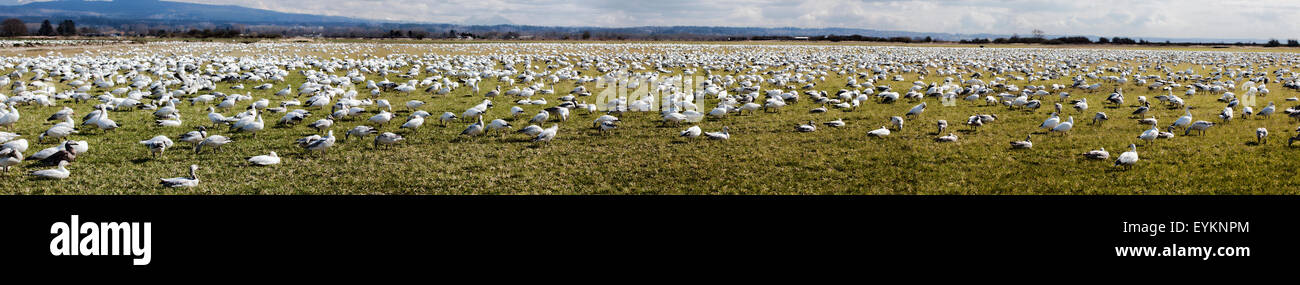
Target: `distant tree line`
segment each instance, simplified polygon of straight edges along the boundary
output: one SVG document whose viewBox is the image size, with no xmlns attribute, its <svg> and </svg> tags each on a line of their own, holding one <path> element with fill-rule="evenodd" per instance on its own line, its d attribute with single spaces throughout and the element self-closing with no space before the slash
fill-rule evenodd
<svg viewBox="0 0 1300 285">
<path fill-rule="evenodd" d="M 35 34 L 30 33 L 25 23 L 19 19 L 15 18 L 9 18 L 0 23 L 0 36 L 25 36 L 29 35 L 44 36 L 75 36 L 79 33 L 74 21 L 70 20 L 65 20 L 59 23 L 57 28 L 47 19 L 43 21 Z"/>
</svg>

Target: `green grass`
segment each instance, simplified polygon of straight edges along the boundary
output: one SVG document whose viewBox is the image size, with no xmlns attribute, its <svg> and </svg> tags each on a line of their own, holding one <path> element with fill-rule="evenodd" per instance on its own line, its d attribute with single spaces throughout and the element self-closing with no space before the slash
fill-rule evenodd
<svg viewBox="0 0 1300 285">
<path fill-rule="evenodd" d="M 153 127 L 151 111 L 113 112 L 109 115 L 123 127 L 107 133 L 85 128 L 72 139 L 89 141 L 90 149 L 69 166 L 73 176 L 63 181 L 31 181 L 24 172 L 42 168 L 25 163 L 0 176 L 0 188 L 7 194 L 1296 194 L 1299 146 L 1285 146 L 1297 124 L 1280 114 L 1297 92 L 1270 83 L 1273 92 L 1256 109 L 1270 101 L 1278 102 L 1279 114 L 1267 119 L 1239 119 L 1210 128 L 1206 136 L 1179 136 L 1145 145 L 1135 138 L 1145 129 L 1127 117 L 1138 97 L 1164 94 L 1130 84 L 1124 86 L 1127 105 L 1111 109 L 1103 103 L 1106 92 L 1068 91 L 1090 100 L 1090 110 L 1080 114 L 1065 106 L 1067 115 L 1075 115 L 1076 127 L 1067 136 L 1035 134 L 1033 150 L 1009 150 L 1008 141 L 1024 139 L 1050 113 L 1055 94 L 1044 99 L 1045 107 L 1032 112 L 962 101 L 950 108 L 928 98 L 930 109 L 888 138 L 867 138 L 866 132 L 887 124 L 889 116 L 901 115 L 917 103 L 903 101 L 893 104 L 867 103 L 852 113 L 834 109 L 824 114 L 809 114 L 814 105 L 806 99 L 779 112 L 739 115 L 698 123 L 707 132 L 729 126 L 733 137 L 728 141 L 683 140 L 676 134 L 690 125 L 660 127 L 658 112 L 625 113 L 620 128 L 604 136 L 589 127 L 596 115 L 578 111 L 560 127 L 558 138 L 547 144 L 534 144 L 518 133 L 468 138 L 457 136 L 467 123 L 439 127 L 435 116 L 447 110 L 457 114 L 484 99 L 462 88 L 447 96 L 386 92 L 381 96 L 396 105 L 397 117 L 381 130 L 401 133 L 408 140 L 394 147 L 374 150 L 370 139 L 342 142 L 343 132 L 364 122 L 368 114 L 334 124 L 340 142 L 325 154 L 305 154 L 292 140 L 315 133 L 304 126 L 272 127 L 281 114 L 264 114 L 267 128 L 256 136 L 228 133 L 224 127 L 209 130 L 235 139 L 220 152 L 193 153 L 189 144 L 181 143 L 156 160 L 137 142 L 161 134 L 173 139 L 197 125 L 208 124 L 206 106 L 179 105 L 186 125 L 181 128 Z M 36 144 L 35 136 L 50 126 L 43 120 L 59 108 L 20 106 L 23 118 L 11 132 L 19 132 L 33 144 L 27 155 L 57 143 Z M 1112 161 L 1089 161 L 1078 154 L 1103 146 L 1116 158 L 1131 143 L 1138 143 L 1141 161 L 1129 172 L 1111 166 Z M 408 113 L 402 106 L 410 98 L 428 102 L 422 109 L 434 114 L 419 131 L 396 130 Z M 1204 92 L 1187 100 L 1196 119 L 1219 122 L 1216 115 L 1223 105 Z M 188 164 L 198 164 L 201 186 L 190 189 L 168 189 L 157 185 L 158 178 L 185 176 Z M 821 127 L 815 133 L 794 133 L 794 126 L 812 119 L 819 123 L 842 117 L 849 125 L 839 129 Z M 558 84 L 547 106 L 527 106 L 515 129 L 526 126 L 527 117 L 559 102 L 556 98 L 574 88 L 571 83 Z M 961 140 L 948 144 L 933 142 L 936 119 L 946 119 Z M 997 114 L 999 119 L 975 132 L 965 132 L 964 119 L 974 113 Z M 276 151 L 284 158 L 280 166 L 250 167 L 244 157 Z M 285 86 L 283 82 L 269 90 L 231 89 L 222 82 L 219 92 L 251 92 L 255 98 L 286 99 L 271 95 Z M 506 118 L 515 99 L 502 96 L 484 119 Z M 1154 106 L 1152 114 L 1167 126 L 1183 112 Z M 846 80 L 832 73 L 817 89 L 835 93 Z M 1253 145 L 1256 127 L 1267 127 L 1272 133 L 1268 144 Z M 1113 119 L 1101 126 L 1087 124 L 1097 110 L 1107 112 Z M 58 102 L 77 110 L 77 119 L 91 110 L 92 103 Z M 907 81 L 879 81 L 904 92 L 917 74 L 906 74 Z M 295 70 L 287 82 L 297 86 L 305 79 Z M 329 111 L 307 108 L 314 113 L 304 124 L 322 117 Z M 498 84 L 493 79 L 480 83 L 484 92 Z M 702 104 L 706 111 L 717 102 L 711 99 Z M 1068 79 L 1033 84 L 1068 83 Z M 242 110 L 250 101 L 245 101 L 233 110 Z M 595 103 L 595 96 L 578 98 Z M 416 45 L 402 51 L 426 49 Z M 926 82 L 943 80 L 933 75 Z M 371 73 L 366 79 L 383 79 Z"/>
</svg>

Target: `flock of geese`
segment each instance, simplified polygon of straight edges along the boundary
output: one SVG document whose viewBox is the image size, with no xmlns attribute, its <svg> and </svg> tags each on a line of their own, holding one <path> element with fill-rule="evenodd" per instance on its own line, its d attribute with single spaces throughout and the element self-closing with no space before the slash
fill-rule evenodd
<svg viewBox="0 0 1300 285">
<path fill-rule="evenodd" d="M 1076 127 L 1075 116 L 1089 113 L 1089 95 L 1114 108 L 1135 101 L 1129 116 L 1150 127 L 1134 137 L 1146 143 L 1173 138 L 1179 129 L 1183 136 L 1205 136 L 1210 129 L 1246 117 L 1269 119 L 1278 111 L 1274 101 L 1255 111 L 1255 101 L 1269 98 L 1269 85 L 1300 88 L 1289 66 L 1299 63 L 1296 58 L 1278 54 L 1050 49 L 991 49 L 793 46 L 774 49 L 770 47 L 630 44 L 517 44 L 419 45 L 466 53 L 462 55 L 407 54 L 371 55 L 375 44 L 289 44 L 151 43 L 142 47 L 69 56 L 0 57 L 0 83 L 9 94 L 0 93 L 0 165 L 5 171 L 28 162 L 43 169 L 28 172 L 33 178 L 64 179 L 72 175 L 66 167 L 88 151 L 89 145 L 76 137 L 112 134 L 123 124 L 142 124 L 112 120 L 120 112 L 148 112 L 153 120 L 146 123 L 157 129 L 194 128 L 175 136 L 141 136 L 138 144 L 153 157 L 163 156 L 180 142 L 195 153 L 221 152 L 224 145 L 258 138 L 268 127 L 304 128 L 316 133 L 289 142 L 306 152 L 324 155 L 337 144 L 368 137 L 373 148 L 391 147 L 407 140 L 399 133 L 415 132 L 433 118 L 439 126 L 466 124 L 459 137 L 521 134 L 537 145 L 551 142 L 559 136 L 561 124 L 579 114 L 596 116 L 590 128 L 605 136 L 619 127 L 623 113 L 657 111 L 659 124 L 677 126 L 692 124 L 675 135 L 685 139 L 730 140 L 729 125 L 706 132 L 698 123 L 749 113 L 779 114 L 802 101 L 813 107 L 808 113 L 832 116 L 835 120 L 798 122 L 793 132 L 809 133 L 848 125 L 833 112 L 853 112 L 863 105 L 907 102 L 912 108 L 864 134 L 869 138 L 888 138 L 909 122 L 923 121 L 930 104 L 987 106 L 1032 111 L 1052 105 L 1052 112 L 1036 127 L 1024 126 L 1025 131 L 1067 137 Z M 1187 100 L 1195 96 L 1215 96 L 1224 107 L 1216 119 L 1196 120 Z M 166 188 L 199 186 L 198 162 L 189 166 L 189 176 L 158 179 Z M 1185 114 L 1164 127 L 1146 113 L 1155 108 L 1182 109 Z M 15 130 L 20 122 L 41 119 L 23 115 L 47 108 L 56 110 L 39 129 Z M 971 134 L 999 119 L 997 114 L 969 114 L 964 121 Z M 1113 166 L 1130 169 L 1140 162 L 1136 142 L 1113 160 Z M 954 143 L 960 139 L 945 120 L 937 119 L 934 143 Z M 246 157 L 247 165 L 272 166 L 281 163 L 281 156 L 272 152 Z M 462 111 L 444 103 L 454 96 L 482 97 L 478 103 Z M 491 108 L 501 101 L 513 103 L 508 117 L 487 119 Z M 57 144 L 24 157 L 30 144 L 22 134 L 36 134 L 37 144 Z M 600 91 L 611 88 L 654 91 L 624 96 L 602 96 Z M 1032 133 L 1009 143 L 1009 149 L 1033 149 Z M 1099 126 L 1112 118 L 1103 111 L 1077 122 Z M 1105 147 L 1081 153 L 1088 159 L 1111 160 Z M 1123 89 L 1148 89 L 1160 96 L 1128 98 Z M 344 137 L 335 137 L 338 121 L 363 122 L 350 129 L 337 129 Z M 1257 128 L 1257 144 L 1267 143 L 1268 129 Z M 1281 111 L 1293 119 L 1300 119 L 1300 110 L 1296 106 Z M 284 55 L 310 50 L 334 56 Z M 221 54 L 263 50 L 241 58 Z M 195 119 L 181 114 L 207 111 L 205 117 Z M 573 86 L 567 94 L 555 91 L 561 85 Z M 449 109 L 436 117 L 425 109 Z M 542 109 L 530 117 L 526 109 L 534 106 Z M 1114 92 L 1098 94 L 1105 85 L 1114 87 Z M 1200 67 L 1175 69 L 1182 63 Z M 635 52 L 631 49 L 650 49 L 658 52 Z"/>
</svg>

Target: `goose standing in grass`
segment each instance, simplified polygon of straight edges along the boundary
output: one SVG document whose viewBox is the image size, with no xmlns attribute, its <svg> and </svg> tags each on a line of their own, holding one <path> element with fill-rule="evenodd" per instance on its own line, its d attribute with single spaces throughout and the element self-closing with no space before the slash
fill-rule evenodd
<svg viewBox="0 0 1300 285">
<path fill-rule="evenodd" d="M 425 102 L 417 100 L 408 100 L 405 105 L 408 110 L 413 110 L 417 109 L 425 104 Z"/>
<path fill-rule="evenodd" d="M 55 125 L 39 135 L 38 136 L 38 143 L 43 143 L 44 138 L 48 137 L 56 139 L 61 140 L 65 139 L 68 135 L 80 133 L 72 127 L 64 125 Z"/>
<path fill-rule="evenodd" d="M 1103 148 L 1096 150 L 1092 150 L 1081 154 L 1085 157 L 1089 159 L 1100 160 L 1105 160 L 1110 157 L 1109 153 Z"/>
<path fill-rule="evenodd" d="M 504 129 L 509 129 L 513 127 L 510 123 L 504 120 L 500 119 L 494 119 L 488 123 L 486 131 L 496 131 L 501 134 L 504 134 Z"/>
<path fill-rule="evenodd" d="M 1087 110 L 1088 108 L 1087 98 L 1080 98 L 1079 102 L 1078 102 L 1074 104 L 1074 108 L 1079 112 L 1081 113 Z"/>
<path fill-rule="evenodd" d="M 603 135 L 607 132 L 611 131 L 617 128 L 617 122 L 619 121 L 605 121 L 601 122 L 597 129 L 601 135 Z"/>
<path fill-rule="evenodd" d="M 8 111 L 0 115 L 0 127 L 4 127 L 5 129 L 9 129 L 21 118 L 20 114 L 17 109 L 15 109 L 13 105 L 8 105 Z"/>
<path fill-rule="evenodd" d="M 729 133 L 729 127 L 724 126 L 721 132 L 708 132 L 703 134 L 709 139 L 714 140 L 728 140 L 730 136 Z"/>
<path fill-rule="evenodd" d="M 702 133 L 702 132 L 701 128 L 697 125 L 698 126 L 693 126 L 685 130 L 680 132 L 680 137 L 685 137 L 689 139 L 691 139 L 699 137 Z"/>
<path fill-rule="evenodd" d="M 976 115 L 974 115 L 969 117 L 966 124 L 970 127 L 975 131 L 978 131 L 978 127 L 983 126 L 983 122 L 980 116 Z"/>
<path fill-rule="evenodd" d="M 159 135 L 147 140 L 138 142 L 143 145 L 150 150 L 151 156 L 155 156 L 163 154 L 167 148 L 171 147 L 175 143 L 170 139 L 163 135 Z"/>
<path fill-rule="evenodd" d="M 541 124 L 547 121 L 549 117 L 549 113 L 544 110 L 543 110 L 530 119 L 529 123 L 534 124 Z"/>
<path fill-rule="evenodd" d="M 1144 140 L 1148 142 L 1154 141 L 1160 134 L 1160 130 L 1159 132 L 1158 128 L 1153 125 L 1151 129 L 1148 130 L 1143 132 L 1138 138 L 1142 140 Z"/>
<path fill-rule="evenodd" d="M 1233 111 L 1232 107 L 1225 107 L 1218 116 L 1222 119 L 1225 124 L 1229 123 L 1233 117 Z"/>
<path fill-rule="evenodd" d="M 160 185 L 167 187 L 177 188 L 178 187 L 193 187 L 198 186 L 199 182 L 200 182 L 196 172 L 200 168 L 196 165 L 190 165 L 189 170 L 189 177 L 161 178 L 160 181 Z"/>
<path fill-rule="evenodd" d="M 245 132 L 253 134 L 253 138 L 257 138 L 257 133 L 264 129 L 264 122 L 260 114 L 256 115 L 256 119 L 250 122 L 243 124 L 236 129 L 237 132 Z"/>
<path fill-rule="evenodd" d="M 47 118 L 47 121 L 54 121 L 63 120 L 71 118 L 75 115 L 75 110 L 69 107 L 64 107 L 59 111 L 58 111 Z"/>
<path fill-rule="evenodd" d="M 202 126 L 198 126 L 197 130 L 188 132 L 179 136 L 178 139 L 179 141 L 193 144 L 197 144 L 203 141 L 207 136 L 206 127 Z"/>
<path fill-rule="evenodd" d="M 1010 145 L 1012 149 L 1029 149 L 1033 147 L 1033 143 L 1031 140 L 1031 136 L 1033 135 L 1027 135 L 1027 137 L 1022 141 L 1014 141 L 1010 142 Z"/>
<path fill-rule="evenodd" d="M 454 121 L 458 119 L 458 118 L 454 113 L 448 112 L 444 112 L 440 117 L 439 119 L 441 126 L 445 127 L 446 123 Z"/>
<path fill-rule="evenodd" d="M 557 134 L 558 130 L 558 124 L 554 124 L 550 127 L 545 129 L 532 140 L 534 142 L 548 142 L 554 139 Z"/>
<path fill-rule="evenodd" d="M 948 122 L 945 120 L 938 120 L 936 124 L 936 125 L 938 129 L 935 134 L 940 134 L 944 132 L 948 126 Z"/>
<path fill-rule="evenodd" d="M 1109 119 L 1108 115 L 1103 112 L 1097 112 L 1094 116 L 1092 123 L 1092 124 L 1096 125 L 1100 125 Z"/>
<path fill-rule="evenodd" d="M 235 120 L 227 117 L 220 113 L 216 112 L 215 107 L 209 107 L 208 110 L 209 112 L 207 116 L 212 124 L 212 127 L 216 128 L 215 127 L 220 124 L 225 124 L 230 123 Z"/>
<path fill-rule="evenodd" d="M 523 128 L 517 131 L 517 133 L 521 133 L 525 134 L 529 136 L 535 136 L 541 133 L 544 129 L 537 125 L 530 125 L 528 126 Z"/>
<path fill-rule="evenodd" d="M 260 166 L 267 166 L 272 165 L 279 164 L 281 159 L 275 151 L 271 151 L 268 155 L 261 155 L 249 157 L 248 156 L 247 160 L 250 164 Z"/>
<path fill-rule="evenodd" d="M 412 114 L 406 122 L 402 124 L 399 128 L 416 130 L 422 126 L 424 122 L 424 115 L 418 114 Z"/>
<path fill-rule="evenodd" d="M 940 142 L 955 142 L 959 139 L 958 138 L 955 134 L 951 133 L 949 133 L 949 134 L 945 136 L 941 136 L 935 139 L 935 141 Z"/>
<path fill-rule="evenodd" d="M 1050 130 L 1056 127 L 1060 123 L 1060 119 L 1057 113 L 1052 113 L 1049 118 L 1044 121 L 1044 122 L 1040 124 L 1039 129 L 1046 129 Z"/>
<path fill-rule="evenodd" d="M 895 130 L 901 130 L 904 124 L 904 119 L 901 117 L 897 116 L 893 116 L 890 118 L 891 124 Z"/>
<path fill-rule="evenodd" d="M 1144 105 L 1139 107 L 1130 114 L 1137 117 L 1138 117 L 1142 116 L 1150 110 L 1149 106 L 1150 105 L 1144 102 Z"/>
<path fill-rule="evenodd" d="M 220 150 L 223 145 L 233 142 L 232 140 L 227 137 L 220 135 L 214 135 L 207 137 L 202 141 L 199 144 L 195 145 L 195 153 L 197 154 L 201 152 L 202 148 L 206 146 L 212 148 L 216 150 Z"/>
<path fill-rule="evenodd" d="M 1185 136 L 1189 135 L 1191 131 L 1198 131 L 1200 135 L 1204 135 L 1206 130 L 1210 127 L 1214 126 L 1214 123 L 1206 121 L 1197 121 L 1185 129 Z"/>
<path fill-rule="evenodd" d="M 1274 102 L 1269 102 L 1269 104 L 1265 107 L 1259 110 L 1255 115 L 1257 116 L 1261 116 L 1267 118 L 1272 115 L 1275 111 L 1276 108 Z"/>
<path fill-rule="evenodd" d="M 603 123 L 607 121 L 611 121 L 618 122 L 619 118 L 609 115 L 603 115 L 594 120 L 593 124 L 593 128 L 599 128 Z"/>
<path fill-rule="evenodd" d="M 1266 128 L 1260 127 L 1262 128 L 1257 128 L 1256 133 L 1257 140 L 1257 144 L 1262 144 L 1267 142 L 1267 140 L 1268 132 Z"/>
<path fill-rule="evenodd" d="M 922 102 L 921 104 L 915 106 L 908 111 L 905 115 L 906 117 L 910 118 L 914 118 L 922 114 L 927 106 L 926 102 Z"/>
<path fill-rule="evenodd" d="M 367 135 L 374 134 L 378 133 L 378 129 L 371 127 L 363 125 L 359 125 L 350 130 L 345 133 L 345 137 L 343 141 L 347 141 L 351 136 L 355 136 L 360 139 L 364 139 Z"/>
<path fill-rule="evenodd" d="M 510 112 L 512 118 L 517 118 L 525 112 L 524 109 L 518 106 L 515 106 L 511 107 Z"/>
<path fill-rule="evenodd" d="M 840 118 L 837 118 L 836 120 L 826 122 L 822 123 L 828 127 L 837 128 L 845 126 L 845 122 Z"/>
<path fill-rule="evenodd" d="M 1139 159 L 1135 144 L 1130 144 L 1130 150 L 1125 152 L 1121 154 L 1115 162 L 1113 166 L 1123 166 L 1127 170 L 1132 168 L 1136 164 Z"/>
<path fill-rule="evenodd" d="M 480 115 L 477 122 L 470 125 L 463 131 L 462 131 L 461 135 L 471 136 L 471 137 L 480 135 L 485 132 L 485 125 L 482 120 L 482 118 Z"/>
<path fill-rule="evenodd" d="M 883 137 L 887 136 L 891 134 L 891 132 L 887 127 L 883 126 L 879 129 L 877 129 L 870 131 L 867 133 L 868 137 Z"/>
<path fill-rule="evenodd" d="M 336 138 L 333 134 L 333 130 L 329 130 L 324 138 L 314 135 L 299 140 L 299 145 L 303 147 L 307 151 L 319 151 L 323 154 L 331 147 L 335 144 Z"/>
<path fill-rule="evenodd" d="M 10 148 L 2 148 L 0 151 L 0 167 L 2 167 L 5 172 L 8 172 L 12 166 L 19 164 L 25 160 L 22 153 Z"/>
<path fill-rule="evenodd" d="M 388 145 L 390 146 L 399 142 L 400 141 L 404 140 L 404 138 L 394 133 L 389 132 L 385 132 L 375 137 L 374 142 L 374 147 L 378 149 L 380 145 Z"/>
<path fill-rule="evenodd" d="M 394 117 L 391 113 L 382 109 L 379 113 L 369 118 L 368 121 L 375 124 L 380 128 L 381 128 Z"/>
<path fill-rule="evenodd" d="M 812 132 L 816 131 L 816 126 L 815 122 L 811 121 L 810 120 L 807 124 L 803 124 L 796 126 L 795 131 L 798 132 Z"/>
<path fill-rule="evenodd" d="M 60 161 L 56 168 L 50 169 L 40 170 L 29 172 L 29 175 L 33 176 L 37 179 L 65 179 L 70 176 L 70 172 L 66 168 L 69 162 L 65 161 Z"/>
<path fill-rule="evenodd" d="M 1052 132 L 1058 132 L 1063 134 L 1067 134 L 1071 130 L 1074 123 L 1073 117 L 1071 115 L 1068 119 L 1068 121 L 1057 124 L 1053 129 L 1052 127 Z"/>
<path fill-rule="evenodd" d="M 1176 120 L 1174 123 L 1166 128 L 1171 131 L 1176 128 L 1185 128 L 1193 122 L 1193 118 L 1189 110 L 1185 106 L 1185 115 Z"/>
</svg>

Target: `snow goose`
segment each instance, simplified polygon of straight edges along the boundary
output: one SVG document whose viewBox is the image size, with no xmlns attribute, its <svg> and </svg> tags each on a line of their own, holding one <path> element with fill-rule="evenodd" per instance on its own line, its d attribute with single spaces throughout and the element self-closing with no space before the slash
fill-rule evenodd
<svg viewBox="0 0 1300 285">
<path fill-rule="evenodd" d="M 904 124 L 904 120 L 902 117 L 896 116 L 891 116 L 890 121 L 895 130 L 901 130 Z"/>
<path fill-rule="evenodd" d="M 279 164 L 281 159 L 275 151 L 271 151 L 268 155 L 261 155 L 249 157 L 248 156 L 247 160 L 250 164 L 260 166 L 265 166 Z"/>
<path fill-rule="evenodd" d="M 1176 128 L 1185 128 L 1193 122 L 1193 118 L 1189 110 L 1185 106 L 1185 115 L 1176 120 L 1174 123 L 1167 127 L 1168 130 L 1172 130 Z"/>
<path fill-rule="evenodd" d="M 503 129 L 509 129 L 513 127 L 510 124 L 504 120 L 500 119 L 494 119 L 488 123 L 486 131 L 497 131 L 503 135 Z"/>
<path fill-rule="evenodd" d="M 229 143 L 233 141 L 227 137 L 220 135 L 214 135 L 207 137 L 202 141 L 199 144 L 195 145 L 195 152 L 196 154 L 200 153 L 202 148 L 205 146 L 216 149 L 216 150 L 220 150 L 222 146 Z"/>
<path fill-rule="evenodd" d="M 189 169 L 189 176 L 187 177 L 164 178 L 160 178 L 160 185 L 167 187 L 177 188 L 178 187 L 193 187 L 198 186 L 199 182 L 199 178 L 196 173 L 199 167 L 196 165 L 190 165 Z"/>
<path fill-rule="evenodd" d="M 1153 125 L 1151 129 L 1145 131 L 1140 135 L 1136 138 L 1150 142 L 1155 140 L 1159 136 L 1160 132 L 1157 127 Z"/>
<path fill-rule="evenodd" d="M 9 141 L 21 136 L 21 135 L 15 133 L 5 132 L 0 132 L 0 143 L 8 142 Z"/>
<path fill-rule="evenodd" d="M 1121 154 L 1115 162 L 1113 166 L 1123 166 L 1127 170 L 1131 168 L 1139 159 L 1135 144 L 1130 144 L 1130 150 L 1125 152 Z"/>
<path fill-rule="evenodd" d="M 163 135 L 159 135 L 147 140 L 138 142 L 150 150 L 152 156 L 163 154 L 167 148 L 171 147 L 174 144 L 172 140 L 167 137 Z"/>
<path fill-rule="evenodd" d="M 444 112 L 440 117 L 439 119 L 441 126 L 446 126 L 446 122 L 447 123 L 455 120 L 459 118 L 453 113 L 449 112 Z"/>
<path fill-rule="evenodd" d="M 1269 102 L 1269 104 L 1265 107 L 1259 110 L 1255 115 L 1257 116 L 1261 116 L 1266 118 L 1273 114 L 1276 108 L 1274 102 Z"/>
<path fill-rule="evenodd" d="M 382 109 L 379 113 L 369 118 L 368 121 L 378 125 L 378 127 L 382 128 L 384 124 L 385 124 L 393 118 L 393 114 Z"/>
<path fill-rule="evenodd" d="M 936 142 L 955 142 L 959 139 L 958 138 L 955 134 L 951 133 L 949 133 L 949 134 L 945 136 L 941 136 L 935 139 Z"/>
<path fill-rule="evenodd" d="M 1218 116 L 1222 119 L 1225 124 L 1230 122 L 1234 115 L 1233 113 L 1233 109 L 1230 107 L 1225 107 Z"/>
<path fill-rule="evenodd" d="M 593 128 L 599 128 L 601 124 L 602 124 L 607 121 L 615 121 L 616 123 L 620 119 L 616 117 L 611 115 L 602 115 L 593 121 Z"/>
<path fill-rule="evenodd" d="M 532 140 L 534 142 L 548 142 L 554 139 L 558 131 L 558 124 L 553 124 L 553 126 L 545 129 Z"/>
<path fill-rule="evenodd" d="M 68 119 L 75 115 L 75 111 L 69 107 L 64 107 L 59 111 L 58 111 L 47 118 L 47 121 L 54 121 Z"/>
<path fill-rule="evenodd" d="M 1189 127 L 1185 128 L 1185 136 L 1189 135 L 1191 131 L 1198 131 L 1200 135 L 1204 135 L 1206 130 L 1210 127 L 1214 126 L 1214 123 L 1206 121 L 1197 121 L 1192 123 Z"/>
<path fill-rule="evenodd" d="M 845 122 L 840 118 L 838 118 L 835 120 L 822 123 L 828 127 L 832 127 L 836 128 L 845 126 Z"/>
<path fill-rule="evenodd" d="M 245 132 L 252 133 L 254 138 L 256 138 L 258 132 L 264 129 L 264 122 L 262 117 L 260 114 L 256 116 L 256 119 L 251 122 L 242 125 L 235 131 L 240 132 Z"/>
<path fill-rule="evenodd" d="M 404 139 L 403 137 L 394 133 L 389 132 L 385 132 L 375 137 L 374 142 L 374 147 L 377 148 L 381 145 L 392 145 Z"/>
<path fill-rule="evenodd" d="M 704 134 L 708 139 L 715 140 L 728 140 L 730 136 L 729 133 L 729 127 L 724 126 L 722 132 L 709 132 Z"/>
<path fill-rule="evenodd" d="M 1052 113 L 1049 118 L 1044 121 L 1044 122 L 1040 124 L 1039 129 L 1046 129 L 1050 130 L 1056 127 L 1060 123 L 1060 119 L 1057 113 Z"/>
<path fill-rule="evenodd" d="M 6 129 L 10 129 L 21 117 L 17 109 L 16 110 L 12 104 L 8 108 L 9 110 L 0 115 L 0 127 L 4 127 Z"/>
<path fill-rule="evenodd" d="M 2 145 L 0 145 L 0 148 L 11 148 L 16 150 L 20 152 L 26 152 L 29 147 L 29 142 L 25 139 L 19 139 L 6 142 Z"/>
<path fill-rule="evenodd" d="M 916 117 L 922 114 L 927 106 L 927 105 L 924 101 L 920 104 L 915 106 L 906 113 L 905 116 L 911 118 Z"/>
<path fill-rule="evenodd" d="M 938 129 L 935 134 L 939 134 L 944 132 L 948 126 L 948 122 L 945 120 L 938 120 L 936 124 L 936 125 Z"/>
<path fill-rule="evenodd" d="M 681 132 L 680 133 L 679 137 L 686 137 L 689 139 L 696 138 L 700 136 L 702 132 L 701 128 L 698 126 L 693 126 Z"/>
<path fill-rule="evenodd" d="M 1026 139 L 1022 141 L 1014 141 L 1010 142 L 1010 145 L 1012 149 L 1027 149 L 1032 148 L 1033 144 L 1031 140 L 1031 135 L 1027 135 Z"/>
<path fill-rule="evenodd" d="M 16 150 L 8 148 L 0 149 L 0 167 L 3 167 L 4 171 L 8 172 L 12 166 L 16 165 L 20 163 L 24 160 L 22 153 Z"/>
<path fill-rule="evenodd" d="M 1092 119 L 1092 124 L 1097 125 L 1099 125 L 1103 123 L 1109 119 L 1108 115 L 1103 112 L 1097 112 L 1094 116 L 1093 121 Z"/>
<path fill-rule="evenodd" d="M 425 115 L 419 114 L 412 114 L 406 122 L 402 124 L 399 128 L 416 130 L 422 126 L 424 122 Z"/>
<path fill-rule="evenodd" d="M 299 140 L 302 147 L 307 151 L 319 151 L 323 154 L 326 150 L 334 145 L 336 138 L 333 134 L 332 130 L 327 131 L 327 136 L 323 137 L 316 136 L 316 139 L 308 139 L 313 137 L 304 138 L 306 141 Z"/>
<path fill-rule="evenodd" d="M 471 137 L 480 135 L 484 133 L 485 129 L 485 125 L 482 120 L 482 118 L 480 115 L 477 122 L 468 126 L 464 131 L 462 131 L 461 135 L 471 136 Z"/>
<path fill-rule="evenodd" d="M 535 136 L 541 133 L 544 129 L 539 126 L 535 125 L 530 125 L 524 128 L 523 128 L 516 132 L 525 134 L 529 136 Z"/>
<path fill-rule="evenodd" d="M 547 119 L 548 121 L 549 115 L 550 113 L 543 110 L 536 115 L 530 119 L 529 123 L 534 124 L 540 124 L 546 122 Z"/>
<path fill-rule="evenodd" d="M 1268 133 L 1268 132 L 1266 128 L 1260 127 L 1262 128 L 1257 128 L 1256 133 L 1257 140 L 1257 144 L 1262 144 L 1267 142 L 1266 137 L 1267 139 Z"/>
<path fill-rule="evenodd" d="M 351 136 L 356 136 L 363 140 L 366 135 L 378 133 L 378 129 L 371 127 L 363 125 L 359 125 L 349 130 L 345 133 L 345 137 L 343 141 L 347 141 Z"/>
<path fill-rule="evenodd" d="M 207 116 L 212 124 L 214 128 L 219 124 L 227 124 L 235 121 L 235 119 L 229 118 L 220 113 L 216 112 L 213 107 L 208 107 L 209 112 Z"/>
<path fill-rule="evenodd" d="M 1074 123 L 1073 117 L 1071 115 L 1066 122 L 1063 122 L 1052 128 L 1052 132 L 1058 132 L 1063 134 L 1067 134 L 1071 130 Z"/>
<path fill-rule="evenodd" d="M 1089 159 L 1100 160 L 1105 160 L 1110 157 L 1109 153 L 1103 147 L 1097 150 L 1093 150 L 1086 152 L 1081 155 Z"/>
<path fill-rule="evenodd" d="M 867 133 L 868 137 L 882 137 L 887 136 L 891 134 L 891 132 L 887 127 L 883 126 L 879 129 L 873 130 Z"/>
<path fill-rule="evenodd" d="M 193 144 L 197 144 L 201 142 L 205 139 L 207 135 L 206 131 L 206 127 L 202 126 L 198 126 L 196 131 L 191 131 L 181 135 L 178 138 L 179 141 Z"/>
<path fill-rule="evenodd" d="M 815 122 L 811 121 L 810 120 L 807 124 L 803 124 L 796 126 L 795 131 L 798 132 L 812 132 L 816 131 L 816 126 Z"/>
<path fill-rule="evenodd" d="M 38 179 L 65 179 L 69 177 L 70 173 L 66 168 L 69 162 L 65 161 L 60 161 L 55 169 L 49 169 L 33 171 L 28 174 Z"/>
<path fill-rule="evenodd" d="M 510 108 L 510 113 L 512 117 L 513 118 L 517 118 L 525 112 L 524 109 L 518 106 L 514 106 Z"/>
<path fill-rule="evenodd" d="M 597 128 L 600 134 L 603 135 L 607 132 L 613 130 L 617 128 L 617 122 L 619 121 L 604 121 L 600 123 L 600 124 Z"/>
<path fill-rule="evenodd" d="M 1149 118 L 1139 119 L 1138 118 L 1137 123 L 1140 125 L 1150 125 L 1154 127 L 1158 124 L 1158 120 L 1154 117 Z"/>
<path fill-rule="evenodd" d="M 974 115 L 969 117 L 966 124 L 972 128 L 973 130 L 978 131 L 978 127 L 983 126 L 982 116 Z"/>
<path fill-rule="evenodd" d="M 72 134 L 78 133 L 78 131 L 69 126 L 63 125 L 55 125 L 39 135 L 38 136 L 38 143 L 43 143 L 43 139 L 46 137 L 50 137 L 52 138 L 61 140 Z"/>
</svg>

